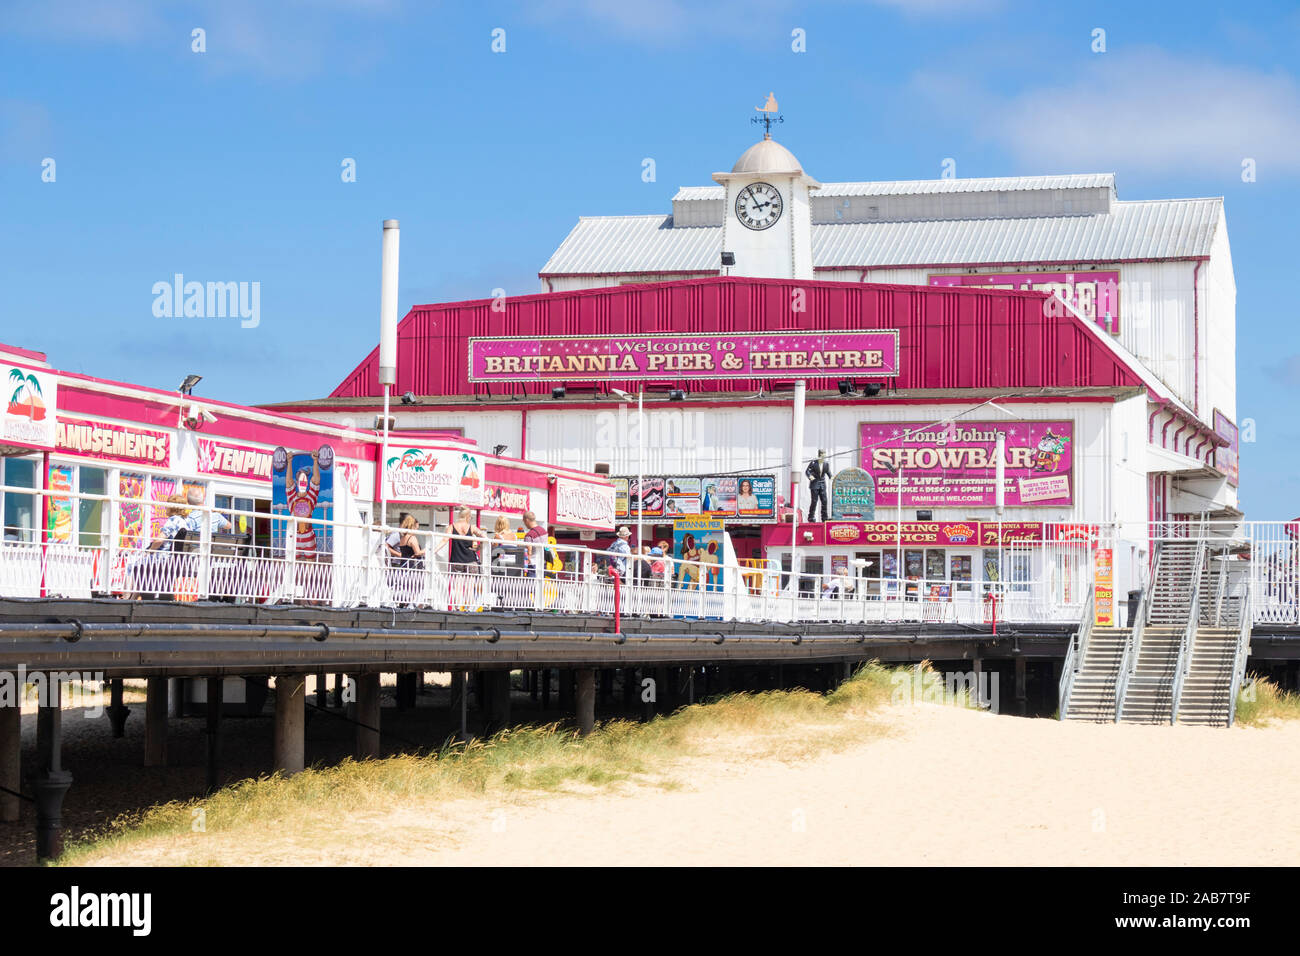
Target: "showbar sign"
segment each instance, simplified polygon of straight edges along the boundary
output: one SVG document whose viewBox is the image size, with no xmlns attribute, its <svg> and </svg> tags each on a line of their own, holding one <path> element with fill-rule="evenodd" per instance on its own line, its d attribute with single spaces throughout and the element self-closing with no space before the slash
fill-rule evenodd
<svg viewBox="0 0 1300 956">
<path fill-rule="evenodd" d="M 469 340 L 469 380 L 475 382 L 694 380 L 773 378 L 851 377 L 868 378 L 893 377 L 899 374 L 899 346 L 897 330 L 854 331 L 731 333 L 473 338 Z"/>
<path fill-rule="evenodd" d="M 958 421 L 945 425 L 908 422 L 886 423 L 863 423 L 860 427 L 862 466 L 876 479 L 876 507 L 897 507 L 901 491 L 903 507 L 992 507 L 996 505 L 996 447 L 999 431 L 1005 435 L 1005 502 L 1007 506 L 1067 506 L 1073 502 L 1073 421 Z"/>
</svg>

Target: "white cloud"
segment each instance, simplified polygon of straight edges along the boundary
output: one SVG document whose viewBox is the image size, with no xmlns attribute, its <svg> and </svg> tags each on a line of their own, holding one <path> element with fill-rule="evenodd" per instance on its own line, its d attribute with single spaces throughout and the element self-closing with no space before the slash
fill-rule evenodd
<svg viewBox="0 0 1300 956">
<path fill-rule="evenodd" d="M 1069 170 L 1115 169 L 1238 175 L 1244 158 L 1256 160 L 1261 180 L 1274 170 L 1300 169 L 1300 89 L 1293 77 L 1280 69 L 1270 72 L 1172 55 L 1160 50 L 1137 50 L 1093 55 L 1071 83 L 1029 90 L 1009 97 L 979 94 L 957 78 L 924 77 L 918 84 L 936 98 L 947 100 L 949 118 L 967 117 L 975 123 L 975 133 L 1000 144 L 1031 168 Z"/>
<path fill-rule="evenodd" d="M 157 0 L 43 0 L 39 3 L 0 8 L 0 34 L 57 43 L 87 43 L 139 48 L 180 56 L 190 55 L 191 29 L 204 28 L 207 48 L 201 64 L 217 72 L 247 72 L 271 76 L 301 78 L 376 58 L 364 27 L 400 13 L 402 0 L 299 0 L 270 4 L 253 0 L 196 0 L 185 5 Z"/>
<path fill-rule="evenodd" d="M 748 34 L 761 37 L 768 30 L 790 30 L 808 11 L 808 5 L 797 0 L 536 0 L 520 6 L 532 19 L 554 26 L 577 20 L 592 21 L 627 39 L 658 42 L 668 38 L 680 38 L 688 42 L 700 36 Z M 856 7 L 885 7 L 908 16 L 928 17 L 987 11 L 1001 5 L 1002 0 L 845 0 L 839 3 L 822 5 L 850 12 Z M 775 23 L 774 17 L 785 18 Z"/>
</svg>

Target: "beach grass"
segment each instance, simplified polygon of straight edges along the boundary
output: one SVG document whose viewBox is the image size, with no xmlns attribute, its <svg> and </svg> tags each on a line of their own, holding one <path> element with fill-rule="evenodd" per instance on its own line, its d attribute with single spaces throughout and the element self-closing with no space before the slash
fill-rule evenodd
<svg viewBox="0 0 1300 956">
<path fill-rule="evenodd" d="M 584 739 L 569 725 L 557 723 L 513 727 L 488 738 L 464 743 L 448 742 L 436 751 L 313 767 L 292 776 L 277 774 L 237 782 L 203 798 L 171 802 L 119 817 L 101 830 L 70 846 L 59 864 L 87 864 L 138 841 L 202 832 L 239 831 L 253 835 L 268 828 L 326 832 L 343 816 L 385 812 L 400 803 L 494 796 L 590 791 L 629 782 L 671 789 L 683 784 L 671 775 L 673 761 L 723 739 L 739 756 L 798 760 L 890 732 L 886 722 L 871 715 L 899 695 L 899 687 L 941 689 L 944 681 L 928 664 L 891 668 L 870 661 L 828 695 L 800 689 L 726 694 L 643 723 L 619 719 L 602 722 Z"/>
<path fill-rule="evenodd" d="M 1236 711 L 1236 721 L 1247 726 L 1263 726 L 1274 720 L 1300 720 L 1300 694 L 1280 689 L 1274 682 L 1252 675 L 1239 690 Z"/>
</svg>

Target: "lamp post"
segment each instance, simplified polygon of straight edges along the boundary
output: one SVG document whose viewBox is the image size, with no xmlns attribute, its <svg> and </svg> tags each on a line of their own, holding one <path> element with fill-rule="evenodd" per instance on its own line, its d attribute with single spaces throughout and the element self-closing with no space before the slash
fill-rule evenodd
<svg viewBox="0 0 1300 956">
<path fill-rule="evenodd" d="M 643 544 L 644 471 L 644 383 L 638 391 L 637 400 L 638 462 L 637 493 L 637 547 L 640 548 Z M 632 399 L 631 395 L 620 389 L 611 386 L 611 392 L 617 396 L 622 403 L 630 403 Z"/>
<path fill-rule="evenodd" d="M 797 379 L 794 388 L 792 411 L 792 427 L 789 506 L 791 510 L 791 576 L 793 593 L 797 596 L 800 592 L 800 571 L 798 549 L 799 500 L 798 489 L 800 474 L 798 464 L 802 462 L 805 412 L 806 402 L 806 381 Z"/>
<path fill-rule="evenodd" d="M 398 290 L 399 220 L 391 219 L 383 222 L 381 266 L 381 328 L 379 370 L 379 381 L 383 387 L 383 434 L 379 467 L 380 485 L 381 529 L 387 526 L 386 463 L 389 437 L 390 391 L 396 380 L 397 344 L 397 300 Z"/>
<path fill-rule="evenodd" d="M 996 483 L 995 502 L 998 521 L 998 539 L 997 543 L 998 565 L 998 580 L 996 589 L 1000 595 L 1005 593 L 1005 583 L 1003 563 L 1003 531 L 1002 526 L 1005 501 L 1005 434 L 1000 430 L 997 435 L 995 455 L 996 456 L 995 479 Z"/>
</svg>

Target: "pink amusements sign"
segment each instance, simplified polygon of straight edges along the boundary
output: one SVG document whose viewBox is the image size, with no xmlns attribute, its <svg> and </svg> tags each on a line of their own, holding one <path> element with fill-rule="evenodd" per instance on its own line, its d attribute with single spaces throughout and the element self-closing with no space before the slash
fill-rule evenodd
<svg viewBox="0 0 1300 956">
<path fill-rule="evenodd" d="M 892 468 L 902 470 L 902 506 L 937 507 L 994 507 L 996 503 L 996 444 L 999 431 L 1005 435 L 1005 504 L 1009 506 L 1069 506 L 1073 499 L 1073 421 L 963 421 L 945 425 L 921 423 L 861 423 L 862 467 L 876 479 L 876 506 L 898 506 L 899 477 Z"/>
<path fill-rule="evenodd" d="M 778 332 L 476 338 L 469 339 L 469 377 L 472 382 L 547 381 L 629 381 L 653 379 L 802 378 L 829 377 L 874 378 L 899 375 L 898 331 L 870 331 Z"/>
</svg>

